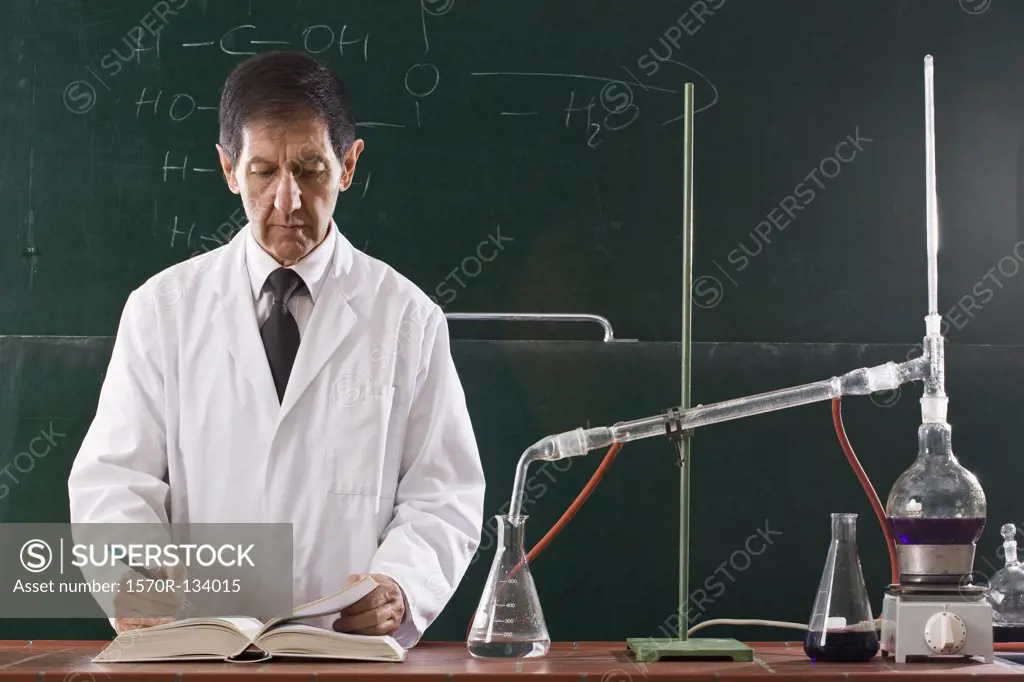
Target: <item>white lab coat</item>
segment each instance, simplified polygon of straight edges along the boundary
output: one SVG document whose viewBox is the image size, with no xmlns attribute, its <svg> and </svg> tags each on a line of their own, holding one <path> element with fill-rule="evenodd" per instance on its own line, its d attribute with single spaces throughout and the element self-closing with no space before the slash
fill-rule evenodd
<svg viewBox="0 0 1024 682">
<path fill-rule="evenodd" d="M 293 522 L 295 605 L 338 591 L 352 572 L 387 573 L 402 587 L 408 601 L 407 617 L 395 635 L 404 648 L 413 646 L 451 598 L 480 542 L 485 482 L 463 391 L 451 355 L 443 311 L 412 283 L 385 264 L 357 250 L 339 233 L 334 257 L 306 327 L 283 400 L 279 403 L 258 329 L 244 255 L 245 226 L 229 243 L 158 273 L 130 294 L 123 312 L 95 416 L 71 469 L 69 484 L 71 522 Z M 333 616 L 315 622 L 329 628 Z"/>
</svg>

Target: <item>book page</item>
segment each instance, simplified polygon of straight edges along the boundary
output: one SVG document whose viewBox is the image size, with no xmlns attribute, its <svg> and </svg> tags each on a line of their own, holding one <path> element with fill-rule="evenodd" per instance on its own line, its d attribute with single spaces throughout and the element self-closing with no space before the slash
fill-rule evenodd
<svg viewBox="0 0 1024 682">
<path fill-rule="evenodd" d="M 367 577 L 348 586 L 341 591 L 318 600 L 296 607 L 288 619 L 298 619 L 328 615 L 337 613 L 358 601 L 370 593 L 379 585 L 372 577 Z"/>
<path fill-rule="evenodd" d="M 283 623 L 268 632 L 262 634 L 257 641 L 257 646 L 271 654 L 273 658 L 285 659 L 291 657 L 330 658 L 339 659 L 389 661 L 403 661 L 407 652 L 393 637 L 386 635 L 375 636 L 336 632 L 300 623 Z"/>
<path fill-rule="evenodd" d="M 223 617 L 215 620 L 226 622 L 239 631 L 249 640 L 253 641 L 265 625 L 257 619 L 249 617 Z"/>
<path fill-rule="evenodd" d="M 255 637 L 259 637 L 263 633 L 278 627 L 283 623 L 303 619 L 335 614 L 355 603 L 370 593 L 379 585 L 372 577 L 367 577 L 348 586 L 339 592 L 311 602 L 296 607 L 290 614 L 270 619 L 262 627 Z"/>
<path fill-rule="evenodd" d="M 194 617 L 174 621 L 144 628 L 145 632 L 155 632 L 163 630 L 174 630 L 199 626 L 216 627 L 236 629 L 242 633 L 250 640 L 256 636 L 264 624 L 260 620 L 250 617 Z M 120 633 L 131 639 L 138 638 L 138 631 L 129 631 L 134 634 Z"/>
<path fill-rule="evenodd" d="M 253 645 L 252 640 L 256 637 L 263 625 L 258 619 L 247 617 L 226 617 L 222 618 L 196 618 L 124 632 L 93 658 L 93 662 L 123 662 L 169 660 L 223 660 L 229 657 L 243 657 Z M 266 658 L 266 653 L 259 649 L 247 657 L 257 656 Z"/>
</svg>

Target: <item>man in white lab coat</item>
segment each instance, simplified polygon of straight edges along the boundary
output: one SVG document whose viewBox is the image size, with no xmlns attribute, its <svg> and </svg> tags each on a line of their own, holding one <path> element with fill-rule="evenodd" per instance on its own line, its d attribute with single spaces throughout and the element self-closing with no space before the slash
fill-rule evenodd
<svg viewBox="0 0 1024 682">
<path fill-rule="evenodd" d="M 341 631 L 392 635 L 406 648 L 414 645 L 450 599 L 479 544 L 485 483 L 464 394 L 452 360 L 445 317 L 437 304 L 392 268 L 354 248 L 331 220 L 339 193 L 349 189 L 364 142 L 357 139 L 344 85 L 322 65 L 304 54 L 268 53 L 244 61 L 230 75 L 222 92 L 218 152 L 229 189 L 240 196 L 249 222 L 227 244 L 158 273 L 128 295 L 95 414 L 68 479 L 72 523 L 292 522 L 295 605 L 335 593 L 356 576 L 371 573 L 381 585 L 369 596 L 321 624 Z M 111 619 L 117 631 L 151 625 L 160 619 Z"/>
</svg>

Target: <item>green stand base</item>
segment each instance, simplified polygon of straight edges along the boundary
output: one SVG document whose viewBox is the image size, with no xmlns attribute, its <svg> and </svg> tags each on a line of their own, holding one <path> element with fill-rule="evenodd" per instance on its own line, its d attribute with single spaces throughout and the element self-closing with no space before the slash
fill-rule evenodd
<svg viewBox="0 0 1024 682">
<path fill-rule="evenodd" d="M 688 658 L 728 658 L 738 662 L 749 662 L 753 660 L 754 653 L 752 648 L 734 639 L 716 638 L 690 638 L 685 640 L 662 638 L 645 637 L 641 638 L 627 638 L 626 645 L 635 654 L 637 661 L 657 661 L 663 658 L 683 657 Z"/>
</svg>

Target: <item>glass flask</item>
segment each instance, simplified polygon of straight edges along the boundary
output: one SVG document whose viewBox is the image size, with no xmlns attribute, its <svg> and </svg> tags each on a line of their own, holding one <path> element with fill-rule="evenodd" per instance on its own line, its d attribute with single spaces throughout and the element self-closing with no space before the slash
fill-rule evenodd
<svg viewBox="0 0 1024 682">
<path fill-rule="evenodd" d="M 524 549 L 525 525 L 527 516 L 512 517 L 499 515 L 494 517 L 497 524 L 497 543 L 496 552 L 467 640 L 468 653 L 477 658 L 530 658 L 546 655 L 550 648 L 550 638 Z"/>
<path fill-rule="evenodd" d="M 946 422 L 922 424 L 919 428 L 919 454 L 911 466 L 901 474 L 891 489 L 886 508 L 890 529 L 897 545 L 974 545 L 981 535 L 986 523 L 986 497 L 978 480 L 971 472 L 961 466 L 952 452 L 950 427 Z M 970 574 L 974 555 L 970 552 L 970 560 L 964 565 L 962 573 Z M 903 555 L 900 559 L 901 568 L 905 568 Z"/>
<path fill-rule="evenodd" d="M 986 590 L 986 598 L 993 610 L 993 621 L 994 627 L 1008 632 L 1012 630 L 1019 634 L 1024 627 L 1024 568 L 1018 560 L 1017 551 L 1017 544 L 1015 540 L 1016 528 L 1013 524 L 1006 524 L 1001 527 L 1005 557 L 1005 566 L 992 577 Z"/>
<path fill-rule="evenodd" d="M 810 659 L 823 662 L 858 662 L 872 659 L 880 648 L 864 580 L 856 540 L 856 513 L 832 513 L 831 518 L 832 536 L 804 644 L 804 651 Z"/>
</svg>

